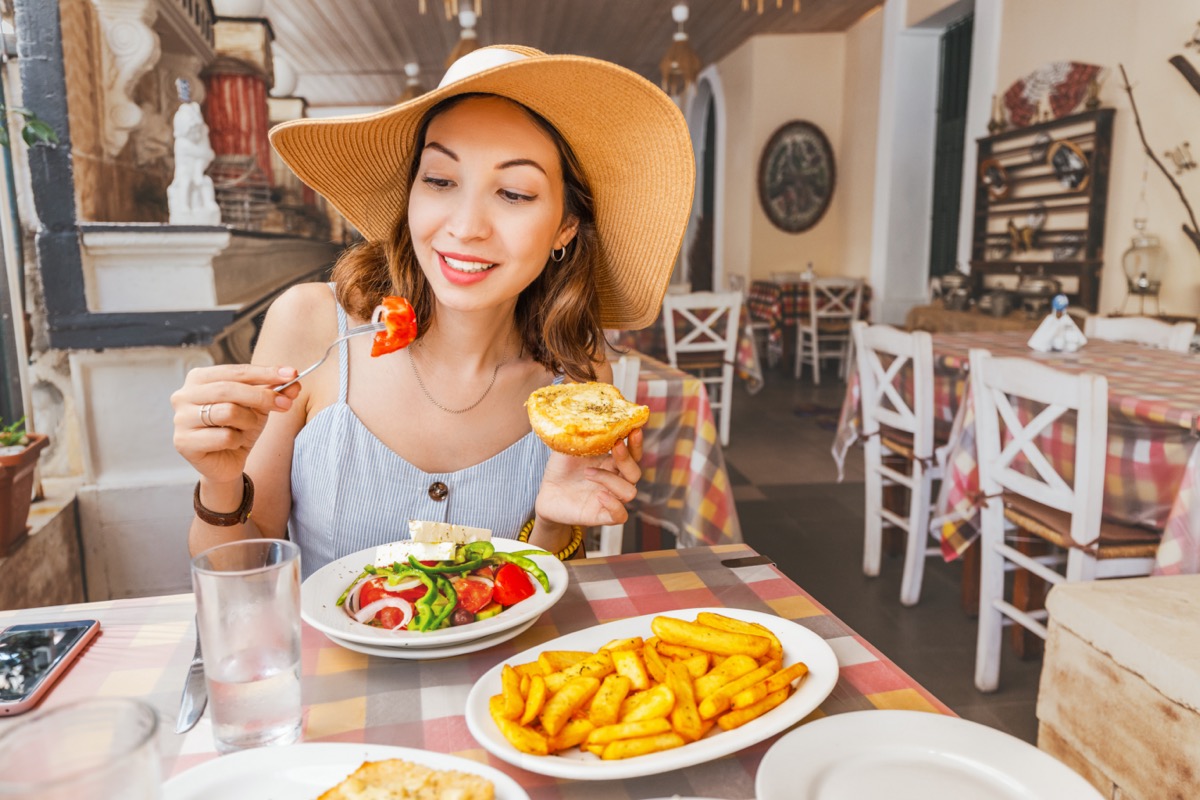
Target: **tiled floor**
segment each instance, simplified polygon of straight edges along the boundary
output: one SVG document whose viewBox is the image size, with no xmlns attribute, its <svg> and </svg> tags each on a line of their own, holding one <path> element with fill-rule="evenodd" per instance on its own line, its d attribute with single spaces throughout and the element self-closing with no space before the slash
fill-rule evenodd
<svg viewBox="0 0 1200 800">
<path fill-rule="evenodd" d="M 1003 654 L 1000 690 L 990 695 L 978 692 L 973 685 L 976 624 L 961 611 L 959 603 L 960 564 L 931 559 L 926 567 L 921 602 L 910 609 L 899 605 L 901 558 L 885 558 L 880 577 L 868 578 L 862 574 L 863 494 L 861 450 L 853 447 L 847 460 L 845 481 L 839 484 L 830 448 L 844 389 L 830 367 L 821 387 L 814 387 L 808 374 L 798 383 L 787 369 L 769 370 L 765 388 L 753 397 L 739 387 L 734 399 L 731 441 L 725 452 L 744 536 L 753 548 L 773 558 L 782 570 L 961 716 L 1004 730 L 1030 742 L 1036 742 L 1035 702 L 1041 661 L 1020 662 L 1009 650 Z"/>
</svg>

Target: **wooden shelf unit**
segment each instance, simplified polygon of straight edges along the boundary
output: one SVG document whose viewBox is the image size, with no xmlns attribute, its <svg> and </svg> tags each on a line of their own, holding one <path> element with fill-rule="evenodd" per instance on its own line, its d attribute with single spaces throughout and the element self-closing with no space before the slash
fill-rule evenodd
<svg viewBox="0 0 1200 800">
<path fill-rule="evenodd" d="M 977 139 L 978 149 L 971 268 L 973 295 L 981 296 L 988 277 L 1043 273 L 1062 279 L 1074 279 L 1074 292 L 1063 286 L 1072 302 L 1094 313 L 1097 309 L 1101 271 L 1115 108 L 1102 108 Z M 1059 182 L 1047 155 L 1055 142 L 1070 142 L 1080 149 L 1088 164 L 1087 183 L 1082 189 L 1070 189 Z M 995 159 L 1003 170 L 1007 192 L 1003 197 L 992 197 L 982 175 L 981 166 Z M 1025 250 L 1009 233 L 1010 222 L 1020 229 L 1028 227 L 1031 214 L 1044 213 L 1044 224 L 1033 233 L 1033 246 Z M 1067 257 L 1054 258 L 1054 249 L 1070 243 L 1071 237 L 1080 237 L 1078 251 Z M 1051 141 L 1037 143 L 1038 134 L 1046 134 Z M 1043 158 L 1034 158 L 1035 149 L 1044 148 Z"/>
</svg>

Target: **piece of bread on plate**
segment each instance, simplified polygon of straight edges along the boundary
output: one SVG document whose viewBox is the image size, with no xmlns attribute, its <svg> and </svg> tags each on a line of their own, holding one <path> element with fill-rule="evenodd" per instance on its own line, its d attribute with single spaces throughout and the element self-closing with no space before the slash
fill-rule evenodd
<svg viewBox="0 0 1200 800">
<path fill-rule="evenodd" d="M 608 453 L 615 444 L 646 423 L 650 412 L 649 407 L 628 402 L 614 385 L 601 382 L 549 385 L 532 393 L 525 403 L 533 430 L 553 451 L 578 456 L 593 456 Z"/>
<path fill-rule="evenodd" d="M 317 800 L 494 800 L 494 787 L 490 781 L 478 775 L 451 770 L 437 770 L 400 759 L 389 759 L 375 762 L 364 762 L 358 769 L 339 784 L 321 795 Z"/>
</svg>

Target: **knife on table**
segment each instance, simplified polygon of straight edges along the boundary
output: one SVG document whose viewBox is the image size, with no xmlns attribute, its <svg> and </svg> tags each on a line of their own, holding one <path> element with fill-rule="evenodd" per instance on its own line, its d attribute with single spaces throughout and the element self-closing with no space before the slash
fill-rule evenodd
<svg viewBox="0 0 1200 800">
<path fill-rule="evenodd" d="M 199 632 L 197 627 L 196 644 L 194 655 L 189 667 L 181 699 L 176 729 L 177 734 L 185 733 L 195 726 L 205 708 L 207 697 L 205 678 Z"/>
</svg>

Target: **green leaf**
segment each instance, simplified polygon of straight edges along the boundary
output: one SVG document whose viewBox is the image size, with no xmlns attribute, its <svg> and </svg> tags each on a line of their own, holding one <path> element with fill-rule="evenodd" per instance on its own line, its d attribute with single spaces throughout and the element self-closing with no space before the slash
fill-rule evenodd
<svg viewBox="0 0 1200 800">
<path fill-rule="evenodd" d="M 51 147 L 56 146 L 59 140 L 57 134 L 49 124 L 31 115 L 26 121 L 22 129 L 22 137 L 28 146 L 33 147 L 39 144 L 45 144 Z"/>
</svg>

